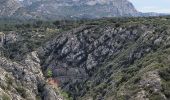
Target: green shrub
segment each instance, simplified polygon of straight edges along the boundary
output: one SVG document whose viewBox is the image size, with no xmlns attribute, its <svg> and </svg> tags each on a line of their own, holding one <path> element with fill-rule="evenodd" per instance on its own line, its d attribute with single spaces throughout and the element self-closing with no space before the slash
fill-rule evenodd
<svg viewBox="0 0 170 100">
<path fill-rule="evenodd" d="M 24 98 L 28 97 L 27 96 L 26 91 L 23 87 L 17 87 L 16 89 L 19 94 Z"/>
<path fill-rule="evenodd" d="M 3 94 L 1 98 L 3 99 L 1 100 L 11 100 L 9 96 L 7 94 Z"/>
<path fill-rule="evenodd" d="M 167 81 L 170 81 L 170 69 L 168 68 L 164 69 L 163 69 L 159 71 L 159 75 L 162 76 L 160 77 Z"/>
<path fill-rule="evenodd" d="M 66 92 L 62 91 L 61 94 L 64 98 L 64 99 L 69 100 L 73 100 L 73 98 L 69 96 L 70 95 Z"/>
<path fill-rule="evenodd" d="M 162 86 L 163 90 L 162 90 L 166 97 L 169 98 L 170 98 L 170 82 L 167 82 L 163 81 Z"/>
<path fill-rule="evenodd" d="M 41 100 L 41 96 L 39 95 L 37 95 L 36 98 L 36 100 Z"/>
<path fill-rule="evenodd" d="M 150 98 L 148 99 L 151 100 L 164 100 L 164 99 L 160 94 L 156 93 L 157 94 L 152 94 Z"/>
<path fill-rule="evenodd" d="M 6 78 L 7 88 L 5 89 L 10 90 L 12 85 L 14 81 L 12 78 L 7 75 L 5 75 Z"/>
<path fill-rule="evenodd" d="M 6 79 L 8 85 L 12 85 L 12 84 L 14 80 L 10 77 L 7 75 L 5 75 Z"/>
<path fill-rule="evenodd" d="M 47 77 L 52 77 L 53 74 L 51 69 L 47 69 Z"/>
</svg>

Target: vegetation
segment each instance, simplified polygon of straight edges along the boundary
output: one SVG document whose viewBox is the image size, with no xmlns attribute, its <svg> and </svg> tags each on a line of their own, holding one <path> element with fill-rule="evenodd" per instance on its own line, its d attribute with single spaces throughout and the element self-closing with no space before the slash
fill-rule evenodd
<svg viewBox="0 0 170 100">
<path fill-rule="evenodd" d="M 116 27 L 124 27 L 130 25 L 147 25 L 151 24 L 154 26 L 156 26 L 161 25 L 162 27 L 156 30 L 161 32 L 162 31 L 169 27 L 169 22 L 170 24 L 169 17 L 169 16 L 166 17 L 153 17 L 147 18 L 143 17 L 135 18 L 106 18 L 95 20 L 85 20 L 87 19 L 81 20 L 73 20 L 75 21 L 70 20 L 52 21 L 31 20 L 21 20 L 17 19 L 1 18 L 0 21 L 0 31 L 5 33 L 6 34 L 10 33 L 11 31 L 18 34 L 17 35 L 21 38 L 22 36 L 22 40 L 19 40 L 14 43 L 8 43 L 8 44 L 4 46 L 3 51 L 4 51 L 3 55 L 8 58 L 15 60 L 22 60 L 22 57 L 28 53 L 35 50 L 41 45 L 42 45 L 53 37 L 61 34 L 61 32 L 69 30 L 77 27 L 81 25 L 103 25 L 101 26 L 109 25 L 113 25 Z"/>
<path fill-rule="evenodd" d="M 117 98 L 117 100 L 123 100 L 137 97 L 138 93 L 145 91 L 148 95 L 145 96 L 151 100 L 161 100 L 163 95 L 168 99 L 170 99 L 170 56 L 170 42 L 167 37 L 169 37 L 170 31 L 170 19 L 169 15 L 164 17 L 151 17 L 147 18 L 143 17 L 135 18 L 106 18 L 95 20 L 83 20 L 71 21 L 67 20 L 59 21 L 30 21 L 30 23 L 24 22 L 20 23 L 16 22 L 12 23 L 6 22 L 1 23 L 0 30 L 6 34 L 8 34 L 12 31 L 17 33 L 19 37 L 22 37 L 22 39 L 18 41 L 6 44 L 2 49 L 4 56 L 13 60 L 20 61 L 26 54 L 35 50 L 46 42 L 54 37 L 59 36 L 63 32 L 77 27 L 83 25 L 90 25 L 103 27 L 108 26 L 119 29 L 120 28 L 129 28 L 129 30 L 135 30 L 138 26 L 143 27 L 152 27 L 153 31 L 144 35 L 146 35 L 144 38 L 142 36 L 133 43 L 127 42 L 125 46 L 120 51 L 116 56 L 114 56 L 108 60 L 102 65 L 99 65 L 98 69 L 94 69 L 95 73 L 91 73 L 89 72 L 92 77 L 88 80 L 81 84 L 75 84 L 75 90 L 78 95 L 80 100 L 83 100 L 89 97 L 93 98 L 95 100 L 100 99 L 104 99 Z M 26 90 L 22 87 L 16 88 L 17 92 L 25 98 L 26 96 Z M 69 100 L 73 99 L 70 94 L 62 91 L 61 95 Z M 49 78 L 53 76 L 52 70 L 47 68 L 46 74 Z M 153 86 L 155 81 L 150 81 L 153 75 L 156 79 L 161 81 L 156 81 L 157 86 Z M 7 77 L 7 82 L 10 86 L 12 84 L 13 80 Z M 153 41 L 160 38 L 158 37 L 162 37 L 163 43 Z M 144 34 L 140 29 L 138 35 Z M 146 87 L 145 82 L 152 85 Z M 94 35 L 100 35 L 104 33 L 98 33 Z M 156 92 L 153 90 L 158 87 Z M 150 75 L 150 77 L 145 77 Z M 160 84 L 161 89 L 159 89 Z M 155 72 L 154 74 L 151 72 Z M 129 55 L 132 54 L 132 56 Z"/>
<path fill-rule="evenodd" d="M 162 17 L 140 18 L 132 18 L 120 20 L 118 19 L 112 19 L 104 20 L 98 21 L 100 22 L 95 22 L 95 24 L 101 24 L 102 21 L 104 21 L 103 23 L 111 25 L 115 25 L 115 27 L 120 27 L 127 28 L 129 24 L 130 26 L 145 26 L 155 28 L 154 32 L 148 33 L 148 37 L 138 39 L 135 43 L 130 44 L 129 43 L 127 48 L 126 49 L 121 51 L 121 52 L 118 56 L 114 57 L 107 62 L 102 65 L 101 68 L 97 69 L 97 73 L 94 73 L 94 77 L 90 78 L 95 80 L 90 80 L 83 85 L 82 87 L 86 89 L 87 93 L 83 96 L 79 98 L 81 99 L 85 99 L 88 97 L 92 97 L 93 99 L 97 99 L 106 98 L 104 99 L 118 98 L 115 100 L 123 100 L 127 99 L 134 98 L 138 95 L 139 92 L 144 91 L 147 93 L 146 98 L 148 98 L 151 100 L 164 100 L 162 96 L 163 93 L 168 100 L 170 97 L 169 93 L 170 79 L 170 73 L 169 69 L 170 63 L 168 59 L 169 59 L 170 51 L 168 41 L 163 41 L 164 43 L 163 45 L 151 42 L 151 36 L 152 38 L 153 39 L 158 37 L 169 37 L 170 30 L 170 20 L 168 16 L 166 17 Z M 157 78 L 154 79 L 157 80 L 161 79 L 161 82 L 157 81 L 157 83 L 153 80 L 151 81 L 150 77 L 144 77 L 147 75 L 154 76 L 152 72 L 153 72 L 157 73 L 158 71 Z M 154 85 L 147 86 L 141 82 L 146 82 L 148 81 L 150 85 L 151 84 L 156 84 L 161 85 L 162 89 L 158 89 L 158 91 L 154 93 L 154 88 L 158 88 L 159 87 Z M 129 55 L 132 54 L 136 55 L 141 52 L 143 53 L 141 57 L 139 58 L 135 57 L 129 58 Z M 146 48 L 151 48 L 152 50 L 148 53 L 139 50 L 142 50 Z M 104 79 L 104 81 L 100 80 Z M 142 31 L 141 34 L 143 34 Z"/>
<path fill-rule="evenodd" d="M 47 71 L 47 76 L 48 78 L 52 77 L 53 73 L 51 69 L 48 68 Z"/>
<path fill-rule="evenodd" d="M 12 85 L 13 85 L 14 80 L 10 77 L 8 77 L 10 76 L 6 74 L 5 76 L 6 78 L 7 86 L 7 90 L 10 90 Z"/>
<path fill-rule="evenodd" d="M 11 98 L 6 94 L 2 94 L 2 96 L 0 96 L 2 100 L 11 100 Z"/>
<path fill-rule="evenodd" d="M 1 17 L 0 22 L 0 32 L 4 32 L 5 34 L 14 33 L 18 36 L 16 36 L 17 41 L 15 42 L 5 43 L 7 44 L 3 47 L 5 48 L 1 48 L 3 52 L 1 52 L 3 56 L 4 56 L 7 58 L 19 61 L 23 59 L 24 55 L 35 50 L 46 42 L 52 38 L 57 36 L 61 34 L 61 32 L 66 31 L 79 26 L 84 23 L 82 22 L 84 21 L 72 21 L 66 20 L 62 21 L 48 21 L 34 20 L 26 21 L 28 20 L 23 21 L 15 19 L 5 19 L 3 20 Z M 58 22 L 59 22 L 60 25 L 55 24 Z M 3 21 L 5 20 L 9 20 L 7 21 Z"/>
<path fill-rule="evenodd" d="M 70 95 L 66 92 L 62 91 L 61 94 L 64 98 L 66 100 L 73 100 L 73 98 L 69 96 Z"/>
<path fill-rule="evenodd" d="M 24 98 L 28 97 L 27 96 L 26 91 L 27 90 L 22 87 L 20 86 L 16 88 L 17 92 Z"/>
</svg>

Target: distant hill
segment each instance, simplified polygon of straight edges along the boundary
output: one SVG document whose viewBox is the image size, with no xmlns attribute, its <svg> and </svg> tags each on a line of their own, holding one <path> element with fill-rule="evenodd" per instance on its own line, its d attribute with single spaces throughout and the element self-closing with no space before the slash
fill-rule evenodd
<svg viewBox="0 0 170 100">
<path fill-rule="evenodd" d="M 0 7 L 1 12 L 0 13 L 1 16 L 5 16 L 30 19 L 30 18 L 34 19 L 38 18 L 39 19 L 59 19 L 78 18 L 93 18 L 112 17 L 131 16 L 139 16 L 140 14 L 134 7 L 132 3 L 131 3 L 127 0 L 25 0 L 21 1 L 11 0 L 4 0 L 2 4 L 4 5 Z M 5 13 L 2 11 L 7 10 L 9 11 Z"/>
<path fill-rule="evenodd" d="M 21 5 L 19 1 L 15 0 L 0 0 L 0 14 L 1 18 L 3 16 L 12 16 L 18 9 L 19 7 L 20 9 Z"/>
</svg>

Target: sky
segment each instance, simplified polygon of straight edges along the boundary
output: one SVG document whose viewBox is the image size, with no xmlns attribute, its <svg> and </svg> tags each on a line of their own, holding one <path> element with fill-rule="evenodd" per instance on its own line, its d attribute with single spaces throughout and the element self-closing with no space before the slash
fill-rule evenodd
<svg viewBox="0 0 170 100">
<path fill-rule="evenodd" d="M 150 12 L 165 13 L 170 13 L 170 0 L 128 0 L 131 1 L 137 10 L 143 12 Z"/>
</svg>

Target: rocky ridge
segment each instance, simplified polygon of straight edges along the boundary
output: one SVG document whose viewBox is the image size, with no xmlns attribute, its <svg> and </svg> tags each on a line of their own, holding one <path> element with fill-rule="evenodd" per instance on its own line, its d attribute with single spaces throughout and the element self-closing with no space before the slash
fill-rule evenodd
<svg viewBox="0 0 170 100">
<path fill-rule="evenodd" d="M 131 25 L 124 27 L 116 24 L 110 25 L 99 25 L 81 26 L 65 33 L 48 42 L 38 49 L 38 54 L 41 60 L 41 64 L 44 70 L 50 69 L 53 73 L 53 77 L 60 82 L 60 86 L 66 91 L 72 95 L 74 99 L 89 99 L 89 96 L 95 100 L 107 100 L 110 98 L 114 97 L 118 99 L 123 98 L 127 98 L 131 99 L 136 98 L 135 100 L 146 100 L 143 98 L 150 98 L 153 96 L 148 92 L 149 90 L 154 91 L 151 93 L 157 93 L 159 97 L 165 100 L 169 98 L 165 94 L 161 92 L 163 87 L 161 85 L 163 80 L 159 74 L 159 70 L 161 70 L 161 66 L 164 68 L 169 65 L 161 65 L 162 62 L 149 63 L 145 64 L 144 63 L 138 64 L 138 61 L 148 58 L 146 56 L 153 52 L 155 54 L 159 53 L 160 48 L 165 48 L 169 42 L 167 26 L 163 27 L 158 25 L 141 25 L 143 24 L 135 25 Z M 141 92 L 132 95 L 131 93 L 127 92 L 126 88 L 129 88 L 125 82 L 132 84 L 130 82 L 140 75 L 144 76 L 139 78 L 140 83 L 134 83 L 141 88 Z M 148 87 L 148 90 L 142 90 L 146 87 Z M 146 82 L 150 85 L 145 86 Z M 154 82 L 152 77 L 155 78 Z M 141 70 L 142 72 L 147 74 L 142 74 Z M 138 73 L 136 77 L 135 73 Z M 131 91 L 134 92 L 133 88 Z M 141 95 L 146 95 L 144 96 L 141 97 Z M 121 91 L 126 91 L 125 93 Z M 146 97 L 149 95 L 151 97 Z M 146 92 L 147 94 L 143 93 Z M 142 99 L 136 99 L 140 98 Z"/>
<path fill-rule="evenodd" d="M 41 99 L 48 100 L 53 100 L 62 98 L 60 91 L 54 91 L 53 87 L 47 84 L 45 76 L 51 78 L 49 83 L 58 82 L 54 87 L 60 87 L 62 90 L 67 92 L 69 96 L 76 100 L 111 100 L 109 99 L 118 100 L 155 100 L 157 97 L 161 100 L 167 100 L 170 98 L 169 87 L 170 78 L 169 80 L 170 71 L 169 67 L 170 61 L 170 51 L 169 47 L 170 43 L 170 28 L 169 24 L 170 22 L 169 17 L 159 17 L 157 18 L 139 18 L 129 19 L 113 20 L 115 19 L 96 20 L 89 23 L 85 23 L 76 28 L 55 35 L 41 46 L 25 55 L 21 61 L 17 63 L 14 61 L 8 60 L 2 57 L 0 61 L 1 69 L 8 73 L 12 72 L 11 77 L 15 80 L 22 83 L 22 87 L 27 90 L 25 99 L 29 98 L 34 99 L 38 95 Z M 13 93 L 12 91 L 6 92 L 2 85 L 1 88 L 2 94 L 9 95 Z M 13 90 L 23 90 L 12 85 Z M 23 94 L 18 95 L 19 91 L 16 95 L 23 99 Z M 5 74 L 0 82 L 4 82 Z M 8 45 L 8 42 L 3 46 Z"/>
<path fill-rule="evenodd" d="M 13 15 L 21 6 L 20 2 L 17 0 L 1 0 L 0 3 L 0 17 L 4 17 L 7 16 L 5 17 L 9 16 L 8 17 Z"/>
<path fill-rule="evenodd" d="M 0 15 L 3 16 L 8 16 L 13 18 L 26 19 L 71 19 L 78 18 L 76 19 L 88 18 L 93 19 L 93 18 L 112 17 L 132 16 L 136 16 L 140 15 L 134 7 L 129 1 L 125 0 L 25 0 L 18 2 L 20 1 L 14 0 L 9 0 L 7 1 L 5 0 L 5 5 L 1 6 L 0 10 L 3 11 Z M 5 14 L 3 10 L 10 12 L 10 14 Z"/>
<path fill-rule="evenodd" d="M 37 53 L 35 52 L 30 53 L 32 54 L 28 54 L 23 62 L 19 63 L 8 60 L 5 58 L 0 57 L 1 71 L 1 77 L 0 84 L 1 88 L 0 97 L 4 100 L 35 100 L 40 99 L 42 98 L 44 100 L 63 100 L 63 98 L 59 93 L 57 94 L 56 95 L 57 91 L 51 85 L 47 83 L 45 78 L 44 77 L 39 64 L 40 60 L 37 57 Z"/>
</svg>

